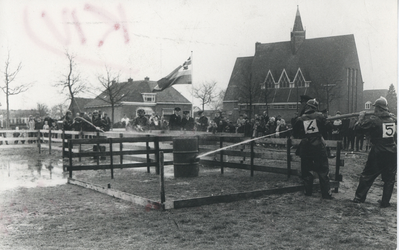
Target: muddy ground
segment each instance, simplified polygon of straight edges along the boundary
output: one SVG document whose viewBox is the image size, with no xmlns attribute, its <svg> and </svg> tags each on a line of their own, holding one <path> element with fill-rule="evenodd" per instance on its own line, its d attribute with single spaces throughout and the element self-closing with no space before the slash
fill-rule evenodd
<svg viewBox="0 0 399 250">
<path fill-rule="evenodd" d="M 366 160 L 366 153 L 348 154 L 345 158 L 345 166 L 341 170 L 344 178 L 338 193 L 334 193 L 335 200 L 322 200 L 319 193 L 314 193 L 312 197 L 306 197 L 299 192 L 290 194 L 265 196 L 261 198 L 244 201 L 165 211 L 150 210 L 91 190 L 68 184 L 52 186 L 38 185 L 34 188 L 23 187 L 0 191 L 0 249 L 396 249 L 397 241 L 397 199 L 396 188 L 389 208 L 380 209 L 377 202 L 381 198 L 382 184 L 380 178 L 373 184 L 365 204 L 355 204 L 351 202 L 357 184 L 358 178 Z M 60 158 L 60 153 L 54 153 L 50 156 L 44 152 L 39 156 L 37 149 L 28 149 L 8 150 L 3 147 L 0 153 L 0 160 L 10 159 L 17 160 L 27 159 L 31 161 L 58 162 Z M 255 180 L 247 188 L 258 188 L 258 184 L 265 187 L 282 186 L 286 177 L 272 177 L 255 173 Z M 237 179 L 236 175 L 229 176 L 227 171 L 224 177 L 198 178 L 206 191 L 212 191 L 212 186 L 216 181 Z M 153 172 L 148 175 L 143 170 L 139 175 L 147 175 L 147 179 L 133 181 L 126 188 L 140 190 L 138 187 L 157 178 Z M 123 175 L 115 176 L 111 187 L 116 188 Z M 101 170 L 94 173 L 103 179 L 110 174 Z M 153 196 L 153 192 L 144 188 L 140 191 L 145 196 Z M 287 183 L 292 184 L 300 181 L 293 176 Z M 182 183 L 182 191 L 193 185 Z M 203 173 L 212 173 L 212 169 L 202 169 Z M 230 184 L 226 191 L 238 187 Z M 168 186 L 166 186 L 167 199 L 174 198 L 168 195 Z M 61 168 L 59 164 L 54 164 L 54 168 Z M 262 184 L 262 178 L 268 181 Z"/>
</svg>

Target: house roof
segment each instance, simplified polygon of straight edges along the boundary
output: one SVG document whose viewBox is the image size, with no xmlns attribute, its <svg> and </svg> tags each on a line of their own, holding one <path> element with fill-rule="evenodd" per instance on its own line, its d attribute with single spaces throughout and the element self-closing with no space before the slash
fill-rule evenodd
<svg viewBox="0 0 399 250">
<path fill-rule="evenodd" d="M 386 97 L 388 92 L 388 89 L 375 89 L 371 90 L 364 90 L 363 93 L 363 103 L 369 102 L 374 103 L 375 100 L 382 96 L 382 97 Z"/>
<path fill-rule="evenodd" d="M 347 67 L 360 69 L 354 35 L 344 35 L 338 36 L 309 39 L 305 39 L 297 51 L 293 55 L 290 41 L 271 43 L 257 43 L 254 57 L 241 58 L 237 58 L 228 87 L 224 101 L 237 100 L 234 88 L 239 85 L 243 78 L 247 77 L 252 72 L 252 82 L 259 85 L 259 93 L 262 92 L 260 88 L 270 70 L 275 81 L 278 81 L 284 69 L 291 82 L 300 68 L 306 81 L 310 81 L 310 84 L 316 84 L 333 83 L 341 79 L 335 79 L 337 75 L 344 75 Z M 273 97 L 273 102 L 297 102 L 299 95 L 308 94 L 306 95 L 314 96 L 310 88 L 298 88 L 298 94 L 296 89 L 269 89 L 268 97 Z M 244 71 L 248 64 L 252 60 L 249 72 Z M 359 73 L 360 81 L 362 82 L 360 71 Z M 289 98 L 287 100 L 287 94 L 289 94 Z"/>
<path fill-rule="evenodd" d="M 94 99 L 92 98 L 88 98 L 74 97 L 75 103 L 71 103 L 69 107 L 69 110 L 72 110 L 72 105 L 76 108 L 75 111 L 76 112 L 83 112 L 84 110 L 85 105 L 89 103 Z"/>
<path fill-rule="evenodd" d="M 152 93 L 153 88 L 157 85 L 157 81 L 142 80 L 137 81 L 131 81 L 119 83 L 114 83 L 121 85 L 124 89 L 123 94 L 127 95 L 121 100 L 124 102 L 144 102 L 142 94 L 145 93 Z M 160 92 L 156 92 L 156 102 L 158 103 L 160 102 L 173 104 L 176 103 L 182 104 L 183 103 L 191 104 L 185 97 L 172 86 L 172 87 L 166 89 Z M 98 97 L 107 95 L 105 90 L 98 96 L 90 102 L 85 106 L 86 108 L 93 107 L 106 106 L 111 105 Z"/>
</svg>

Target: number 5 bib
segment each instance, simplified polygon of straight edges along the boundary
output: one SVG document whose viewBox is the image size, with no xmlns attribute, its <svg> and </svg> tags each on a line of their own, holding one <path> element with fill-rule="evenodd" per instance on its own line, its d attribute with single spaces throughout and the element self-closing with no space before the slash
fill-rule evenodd
<svg viewBox="0 0 399 250">
<path fill-rule="evenodd" d="M 395 123 L 383 123 L 382 129 L 383 127 L 383 132 L 382 137 L 384 138 L 388 138 L 393 137 L 396 131 L 396 128 Z"/>
</svg>

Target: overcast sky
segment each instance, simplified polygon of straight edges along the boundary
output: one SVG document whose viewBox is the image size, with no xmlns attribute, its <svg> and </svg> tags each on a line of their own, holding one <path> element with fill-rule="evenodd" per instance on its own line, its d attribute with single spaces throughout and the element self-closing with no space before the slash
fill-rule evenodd
<svg viewBox="0 0 399 250">
<path fill-rule="evenodd" d="M 255 42 L 270 43 L 289 40 L 298 5 L 306 33 L 306 38 L 313 38 L 354 34 L 365 89 L 387 89 L 392 82 L 397 87 L 397 38 L 397 0 L 269 0 L 172 0 L 88 1 L 0 0 L 0 41 L 1 49 L 0 72 L 4 71 L 5 57 L 9 51 L 11 58 L 11 70 L 16 68 L 19 62 L 22 62 L 22 69 L 14 83 L 34 82 L 35 86 L 23 94 L 10 97 L 11 109 L 35 109 L 38 102 L 46 104 L 50 107 L 64 101 L 65 97 L 53 85 L 62 79 L 68 72 L 68 62 L 64 54 L 66 50 L 76 55 L 78 70 L 88 85 L 99 86 L 95 76 L 104 73 L 105 65 L 121 73 L 121 81 L 125 81 L 130 77 L 137 81 L 149 76 L 151 81 L 160 79 L 186 60 L 193 53 L 193 84 L 216 81 L 220 89 L 226 88 L 237 56 L 254 56 Z M 193 101 L 186 90 L 190 85 L 181 85 L 176 89 L 183 91 L 188 100 Z M 5 108 L 5 95 L 0 93 L 1 108 Z"/>
</svg>

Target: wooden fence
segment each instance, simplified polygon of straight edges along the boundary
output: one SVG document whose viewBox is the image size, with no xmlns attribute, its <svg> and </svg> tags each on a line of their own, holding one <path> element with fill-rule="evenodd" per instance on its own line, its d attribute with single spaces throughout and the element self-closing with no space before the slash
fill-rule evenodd
<svg viewBox="0 0 399 250">
<path fill-rule="evenodd" d="M 63 155 L 69 159 L 69 164 L 65 167 L 68 172 L 71 179 L 73 171 L 86 170 L 111 169 L 111 178 L 113 178 L 113 170 L 115 169 L 147 167 L 147 171 L 150 172 L 150 167 L 155 167 L 157 175 L 159 172 L 159 152 L 162 151 L 165 153 L 173 153 L 173 149 L 169 148 L 160 148 L 160 142 L 172 142 L 174 137 L 168 136 L 150 136 L 150 135 L 138 137 L 122 137 L 122 134 L 120 138 L 104 138 L 82 139 L 69 139 L 67 144 L 68 148 L 65 155 Z M 85 157 L 96 158 L 96 164 L 75 165 L 73 159 L 78 158 L 80 163 L 80 160 Z M 133 159 L 140 162 L 133 163 L 129 162 L 128 163 L 124 162 L 124 156 L 130 156 L 132 155 L 146 155 L 146 157 L 137 157 Z M 88 152 L 81 151 L 82 145 L 92 145 L 95 150 Z M 123 145 L 127 143 L 135 143 L 140 144 L 134 146 L 134 149 L 126 149 Z M 100 157 L 109 157 L 109 161 L 100 164 Z M 173 161 L 165 161 L 163 165 L 173 165 Z M 75 153 L 72 149 L 76 146 L 79 146 L 79 151 Z M 114 156 L 119 156 L 117 163 L 114 159 Z M 140 145 L 144 142 L 146 146 Z"/>
<path fill-rule="evenodd" d="M 294 150 L 299 144 L 301 140 L 297 139 L 283 138 L 265 138 L 256 141 L 252 141 L 246 144 L 240 145 L 231 149 L 228 149 L 217 152 L 212 157 L 205 159 L 200 159 L 200 163 L 206 165 L 219 166 L 223 175 L 225 167 L 249 170 L 252 177 L 255 171 L 276 173 L 279 174 L 286 174 L 288 178 L 292 175 L 300 176 L 300 157 L 296 155 Z M 330 148 L 331 151 L 335 151 L 335 156 L 336 154 L 334 165 L 335 166 L 334 181 L 342 181 L 342 176 L 340 173 L 340 167 L 344 166 L 344 162 L 341 158 L 342 141 L 338 141 L 326 140 L 326 146 Z M 244 138 L 230 138 L 214 136 L 215 137 L 207 136 L 200 144 L 214 145 L 213 149 L 222 148 L 230 144 L 244 141 Z M 204 152 L 212 150 L 212 147 L 200 147 L 200 151 Z M 286 165 L 286 168 L 271 166 L 268 161 L 273 161 L 273 165 Z M 263 160 L 262 165 L 257 165 L 254 163 L 256 159 Z M 297 169 L 292 169 L 293 162 L 297 165 Z M 235 162 L 230 161 L 225 159 L 231 159 L 231 157 L 235 158 Z M 336 187 L 334 192 L 338 192 L 338 187 Z M 275 150 L 276 147 L 281 149 L 279 150 Z M 237 158 L 241 159 L 237 162 Z"/>
</svg>

